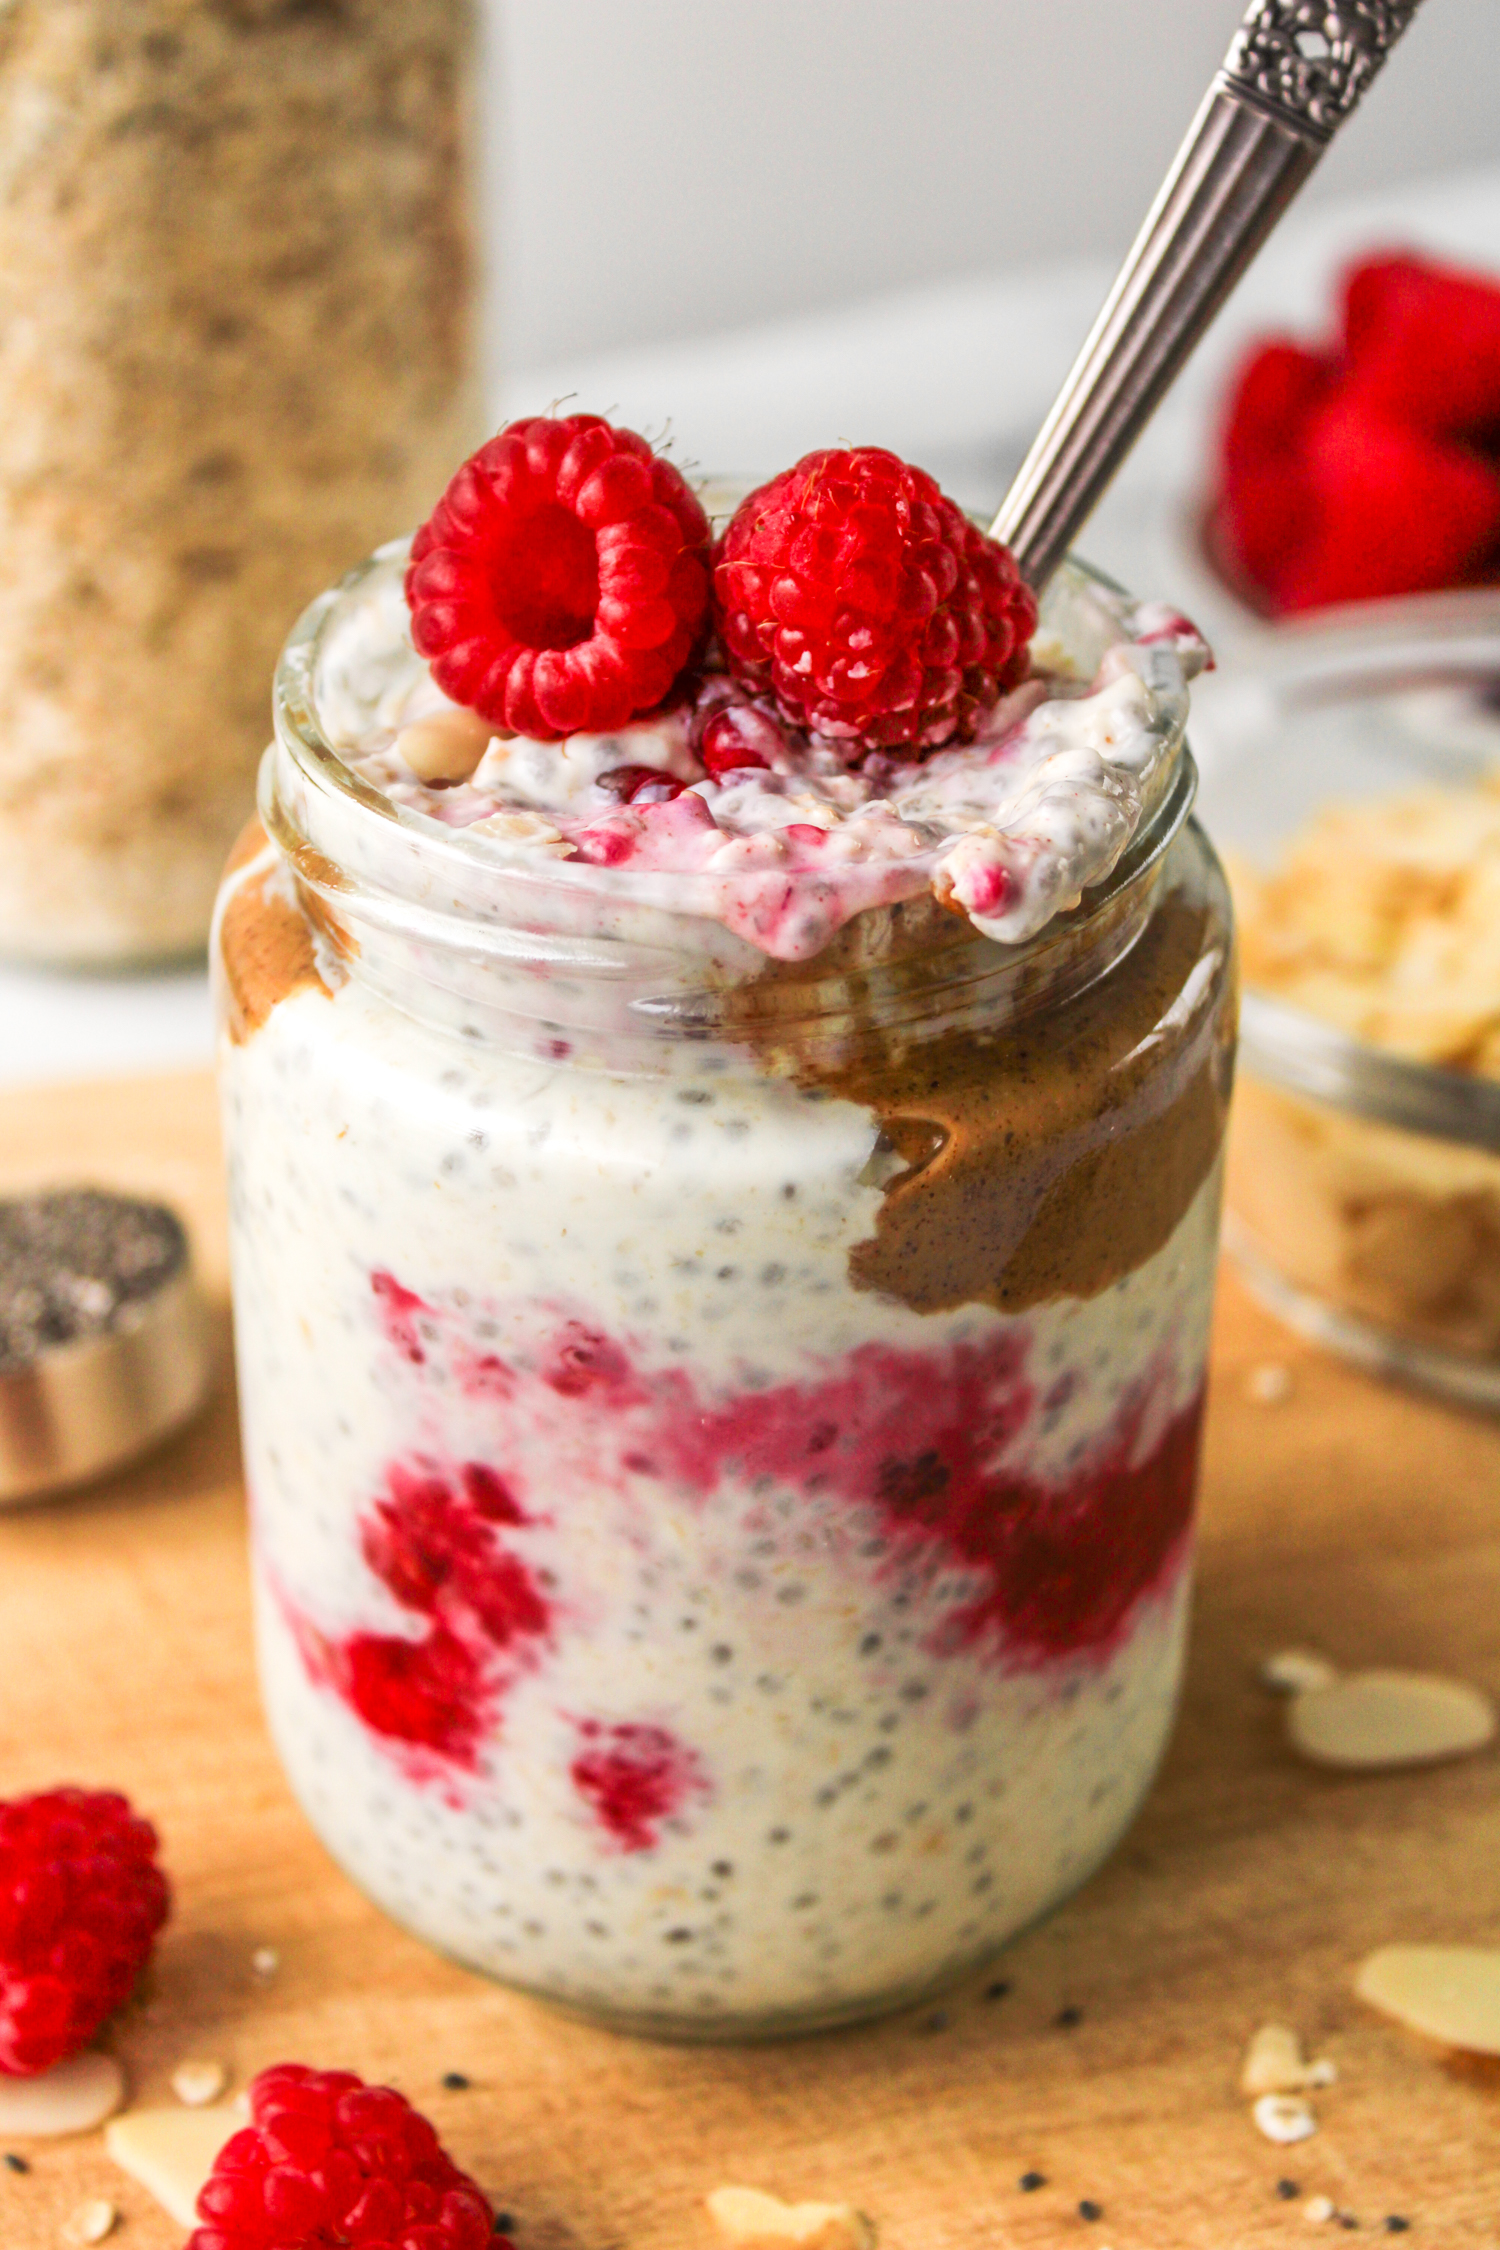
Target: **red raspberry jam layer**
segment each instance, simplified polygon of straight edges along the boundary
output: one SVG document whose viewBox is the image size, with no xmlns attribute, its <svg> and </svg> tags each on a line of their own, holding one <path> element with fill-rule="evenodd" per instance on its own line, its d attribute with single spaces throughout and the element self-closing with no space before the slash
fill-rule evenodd
<svg viewBox="0 0 1500 2250">
<path fill-rule="evenodd" d="M 371 1285 L 398 1384 L 427 1406 L 455 1391 L 484 1416 L 487 1458 L 446 1464 L 428 1450 L 391 1464 L 358 1519 L 362 1565 L 411 1620 L 409 1631 L 359 1630 L 330 1639 L 283 1594 L 307 1667 L 415 1772 L 477 1771 L 509 1690 L 523 1675 L 541 1674 L 563 1635 L 590 1629 L 565 1567 L 543 1571 L 534 1554 L 539 1535 L 582 1540 L 603 1511 L 623 1509 L 648 1548 L 675 1500 L 696 1508 L 725 1493 L 744 1493 L 746 1545 L 770 1525 L 773 1496 L 794 1495 L 824 1568 L 845 1569 L 874 1623 L 889 1602 L 930 1616 L 924 1646 L 938 1659 L 963 1651 L 1002 1671 L 1111 1657 L 1128 1635 L 1138 1606 L 1169 1586 L 1187 1550 L 1203 1397 L 1168 1412 L 1166 1363 L 1126 1389 L 1062 1477 L 1032 1465 L 1035 1436 L 1075 1393 L 1080 1377 L 1064 1374 L 1040 1396 L 1027 1371 L 1028 1333 L 1021 1323 L 921 1351 L 866 1342 L 799 1383 L 709 1391 L 684 1367 L 644 1367 L 624 1343 L 558 1308 L 534 1307 L 498 1326 L 524 1340 L 501 1353 L 479 1347 L 468 1316 L 440 1311 L 385 1273 Z M 664 1725 L 633 1715 L 563 1712 L 579 1744 L 569 1771 L 580 1800 L 621 1849 L 649 1849 L 663 1821 L 711 1785 L 696 1754 Z"/>
</svg>

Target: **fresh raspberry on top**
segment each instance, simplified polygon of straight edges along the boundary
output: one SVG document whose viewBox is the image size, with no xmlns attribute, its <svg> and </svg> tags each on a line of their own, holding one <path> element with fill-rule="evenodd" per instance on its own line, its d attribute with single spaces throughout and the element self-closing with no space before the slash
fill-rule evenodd
<svg viewBox="0 0 1500 2250">
<path fill-rule="evenodd" d="M 513 421 L 461 467 L 412 545 L 406 583 L 414 643 L 447 695 L 497 726 L 543 741 L 613 729 L 661 702 L 695 651 L 707 619 L 709 532 L 704 512 L 679 471 L 637 435 L 591 415 Z"/>
<path fill-rule="evenodd" d="M 0 2074 L 26 2076 L 42 2072 L 83 2048 L 105 2019 L 128 1997 L 169 1909 L 168 1887 L 156 1860 L 157 1835 L 120 1794 L 65 1788 L 0 1803 Z"/>
<path fill-rule="evenodd" d="M 729 668 L 745 685 L 771 692 L 788 721 L 862 749 L 897 745 L 921 749 L 971 739 L 982 714 L 1025 675 L 1037 608 L 1008 550 L 973 527 L 929 476 L 880 448 L 816 451 L 751 495 L 735 513 L 716 551 L 714 585 Z"/>
<path fill-rule="evenodd" d="M 198 2224 L 185 2250 L 398 2250 L 495 2250 L 491 2207 L 476 2183 L 448 2159 L 430 2123 L 393 2089 L 368 2086 L 352 2072 L 321 2072 L 287 2063 L 261 2072 L 250 2088 L 251 2125 L 229 2138 L 197 2199 Z"/>
</svg>

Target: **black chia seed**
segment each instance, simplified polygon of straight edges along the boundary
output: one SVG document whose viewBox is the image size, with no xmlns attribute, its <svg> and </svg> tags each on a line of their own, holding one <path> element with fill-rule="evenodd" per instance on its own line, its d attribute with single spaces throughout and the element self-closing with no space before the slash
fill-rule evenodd
<svg viewBox="0 0 1500 2250">
<path fill-rule="evenodd" d="M 1069 2029 L 1077 2027 L 1083 2021 L 1083 2011 L 1079 2006 L 1069 2005 L 1060 2010 L 1054 2019 L 1056 2028 Z"/>
<path fill-rule="evenodd" d="M 1384 2230 L 1389 2233 L 1402 2233 L 1410 2230 L 1411 2223 L 1409 2219 L 1399 2214 L 1391 2214 L 1384 2219 Z"/>
<path fill-rule="evenodd" d="M 31 2166 L 28 2160 L 15 2152 L 5 2152 L 3 2160 L 6 2168 L 12 2173 L 25 2175 L 30 2172 Z"/>
<path fill-rule="evenodd" d="M 988 2001 L 994 2001 L 1007 1997 L 1012 1988 L 1010 1982 L 1006 1980 L 996 1980 L 985 1987 L 984 1998 Z"/>
<path fill-rule="evenodd" d="M 1299 2182 L 1286 2178 L 1281 2178 L 1276 2184 L 1275 2194 L 1282 2200 L 1287 2201 L 1297 2200 L 1301 2192 Z"/>
<path fill-rule="evenodd" d="M 1103 2209 L 1101 2205 L 1091 2199 L 1084 2198 L 1080 2201 L 1077 2207 L 1080 2218 L 1088 2222 L 1099 2221 L 1103 2216 Z"/>
<path fill-rule="evenodd" d="M 1017 2184 L 1021 2192 L 1030 2193 L 1045 2187 L 1047 2183 L 1046 2176 L 1037 2171 L 1032 2170 L 1022 2174 Z"/>
<path fill-rule="evenodd" d="M 514 2231 L 516 2223 L 513 2217 L 509 2212 L 501 2211 L 494 2215 L 493 2231 L 497 2235 L 508 2235 Z"/>
<path fill-rule="evenodd" d="M 454 2091 L 468 2090 L 471 2084 L 469 2077 L 461 2072 L 452 2070 L 443 2074 L 441 2084 L 445 2090 Z"/>
<path fill-rule="evenodd" d="M 0 1202 L 0 1374 L 23 1367 L 47 1349 L 114 1329 L 127 1305 L 150 1297 L 185 1264 L 188 1245 L 180 1222 L 168 1208 L 89 1189 L 38 1194 Z"/>
</svg>

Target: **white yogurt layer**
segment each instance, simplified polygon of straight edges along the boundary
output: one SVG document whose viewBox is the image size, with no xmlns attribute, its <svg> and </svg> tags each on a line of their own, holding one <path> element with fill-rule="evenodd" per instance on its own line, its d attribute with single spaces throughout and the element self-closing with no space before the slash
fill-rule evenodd
<svg viewBox="0 0 1500 2250">
<path fill-rule="evenodd" d="M 459 831 L 498 866 L 559 862 L 587 867 L 597 882 L 628 877 L 631 898 L 714 919 L 775 958 L 808 958 L 857 912 L 932 892 L 997 942 L 1021 944 L 1108 875 L 1159 798 L 1186 712 L 1185 682 L 1208 660 L 1203 642 L 1183 617 L 1159 605 L 1142 605 L 1068 572 L 1053 583 L 1033 650 L 1034 674 L 987 715 L 976 742 L 913 760 L 876 752 L 851 772 L 836 745 L 795 731 L 721 674 L 709 673 L 671 707 L 606 735 L 578 735 L 558 744 L 493 738 L 470 782 L 440 789 L 421 782 L 399 754 L 402 728 L 451 707 L 412 647 L 397 546 L 342 597 L 323 629 L 313 690 L 320 728 L 353 773 L 409 816 Z M 767 764 L 707 777 L 696 751 L 707 721 L 733 705 Z M 621 803 L 604 778 L 624 767 L 649 767 L 687 787 L 668 801 Z"/>
<path fill-rule="evenodd" d="M 1113 1431 L 1133 1465 L 1192 1404 L 1201 1383 L 1213 1269 L 1218 1177 L 1206 1183 L 1162 1250 L 1091 1302 L 1057 1301 L 1007 1321 L 981 1305 L 929 1316 L 849 1285 L 849 1251 L 874 1231 L 881 1191 L 866 1182 L 877 1126 L 865 1109 L 764 1077 L 710 1044 L 673 1078 L 614 1078 L 470 1047 L 391 1008 L 355 980 L 291 994 L 225 1063 L 240 1377 L 258 1562 L 261 1668 L 270 1720 L 295 1789 L 330 1850 L 396 1918 L 472 1965 L 613 2015 L 671 2024 L 831 2019 L 915 1992 L 982 1955 L 1085 1879 L 1131 1819 L 1165 1742 L 1180 1671 L 1186 1601 L 1185 1542 L 1111 1629 L 1080 1650 L 962 1624 L 987 1591 L 983 1565 L 913 1545 L 839 1493 L 782 1477 L 726 1445 L 711 1476 L 662 1449 L 733 1413 L 750 1429 L 780 1386 L 805 1386 L 810 1403 L 857 1370 L 994 1368 L 995 1450 L 1023 1487 L 1071 1487 Z M 501 1472 L 518 1505 L 483 1537 L 512 1555 L 547 1609 L 506 1641 L 481 1734 L 460 1758 L 389 1737 L 357 1715 L 330 1655 L 362 1634 L 417 1642 L 436 1617 L 371 1560 L 394 1463 L 449 1479 L 473 1461 Z M 673 1745 L 676 1794 L 604 1821 L 588 1758 L 607 1743 Z M 592 1337 L 573 1387 L 537 1370 L 544 1334 Z M 613 1388 L 617 1420 L 602 1417 L 594 1377 Z M 414 1303 L 375 1290 L 386 1274 Z"/>
</svg>

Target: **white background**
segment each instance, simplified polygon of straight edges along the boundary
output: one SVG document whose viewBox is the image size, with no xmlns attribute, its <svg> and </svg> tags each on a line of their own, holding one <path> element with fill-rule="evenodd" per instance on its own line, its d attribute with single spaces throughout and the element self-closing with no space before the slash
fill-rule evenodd
<svg viewBox="0 0 1500 2250">
<path fill-rule="evenodd" d="M 510 370 L 545 367 L 576 354 L 742 326 L 912 283 L 1079 254 L 1122 254 L 1242 12 L 1243 0 L 486 0 L 493 54 L 483 115 L 497 124 L 487 201 L 499 260 L 491 342 Z M 1310 201 L 1500 157 L 1500 0 L 1425 0 L 1394 58 L 1306 191 Z"/>
</svg>

